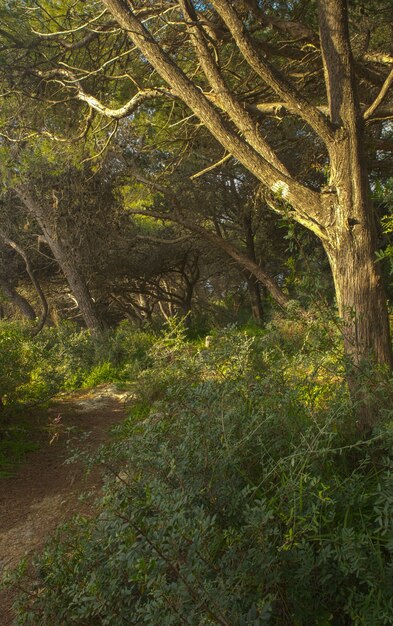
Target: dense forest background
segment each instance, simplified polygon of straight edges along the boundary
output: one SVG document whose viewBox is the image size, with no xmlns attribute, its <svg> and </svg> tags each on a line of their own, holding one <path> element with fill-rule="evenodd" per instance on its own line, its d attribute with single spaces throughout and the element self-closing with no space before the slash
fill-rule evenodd
<svg viewBox="0 0 393 626">
<path fill-rule="evenodd" d="M 9 474 L 31 446 L 28 411 L 42 409 L 57 394 L 113 381 L 130 391 L 130 415 L 116 431 L 113 444 L 86 461 L 110 467 L 96 517 L 77 519 L 54 540 L 35 568 L 23 563 L 8 584 L 22 588 L 16 624 L 187 624 L 331 626 L 392 624 L 393 497 L 392 492 L 392 346 L 390 333 L 393 261 L 393 64 L 391 0 L 270 1 L 112 0 L 6 0 L 0 9 L 0 350 L 0 461 L 2 474 Z"/>
</svg>

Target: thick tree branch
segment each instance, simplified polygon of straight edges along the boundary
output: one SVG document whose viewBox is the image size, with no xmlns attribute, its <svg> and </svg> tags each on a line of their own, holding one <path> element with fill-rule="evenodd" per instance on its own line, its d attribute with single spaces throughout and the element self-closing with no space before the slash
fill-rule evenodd
<svg viewBox="0 0 393 626">
<path fill-rule="evenodd" d="M 203 121 L 205 125 L 221 144 L 252 173 L 269 188 L 278 193 L 298 211 L 308 223 L 308 227 L 322 237 L 324 236 L 324 216 L 321 212 L 320 198 L 318 194 L 279 171 L 243 139 L 234 127 L 225 120 L 221 114 L 199 89 L 164 51 L 130 9 L 122 0 L 102 0 L 121 27 L 127 31 L 129 37 L 156 70 L 171 87 L 171 92 L 185 102 L 194 113 Z"/>
<path fill-rule="evenodd" d="M 291 106 L 296 111 L 298 115 L 308 123 L 327 144 L 331 143 L 334 139 L 334 133 L 328 121 L 294 86 L 290 84 L 284 76 L 280 73 L 264 59 L 260 56 L 258 51 L 247 32 L 243 24 L 230 4 L 227 0 L 212 0 L 212 4 L 227 26 L 243 56 L 249 65 L 277 94 L 281 98 Z"/>
<path fill-rule="evenodd" d="M 257 123 L 236 97 L 231 90 L 227 88 L 225 81 L 209 49 L 202 26 L 198 21 L 198 16 L 192 4 L 191 0 L 179 0 L 186 22 L 187 28 L 190 33 L 193 42 L 204 73 L 217 97 L 217 101 L 221 109 L 227 112 L 230 118 L 237 126 L 250 145 L 281 172 L 290 177 L 289 172 L 263 137 Z"/>
<path fill-rule="evenodd" d="M 279 32 L 289 36 L 294 40 L 307 40 L 313 42 L 317 42 L 317 38 L 314 31 L 304 24 L 296 20 L 283 20 L 266 15 L 263 10 L 258 4 L 257 0 L 242 0 L 242 2 L 252 13 L 262 26 L 273 28 Z"/>
<path fill-rule="evenodd" d="M 321 47 L 325 77 L 326 88 L 331 120 L 337 126 L 344 124 L 345 128 L 354 132 L 360 117 L 360 104 L 356 96 L 354 67 L 350 44 L 346 0 L 332 0 L 326 1 L 318 0 Z"/>
</svg>

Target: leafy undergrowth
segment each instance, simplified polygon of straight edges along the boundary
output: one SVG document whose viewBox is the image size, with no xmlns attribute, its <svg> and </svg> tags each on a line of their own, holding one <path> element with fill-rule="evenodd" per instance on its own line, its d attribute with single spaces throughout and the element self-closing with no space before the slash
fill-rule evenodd
<svg viewBox="0 0 393 626">
<path fill-rule="evenodd" d="M 29 329 L 19 324 L 0 322 L 0 477 L 12 473 L 26 452 L 35 448 L 34 431 L 27 416 L 31 409 L 38 410 L 46 405 L 50 399 L 61 392 L 98 386 L 103 383 L 115 382 L 119 384 L 133 378 L 137 370 L 145 365 L 146 354 L 154 339 L 152 334 L 139 332 L 127 324 L 121 324 L 117 329 L 108 331 L 99 336 L 95 336 L 71 323 L 64 323 L 57 327 L 46 328 L 35 338 L 29 337 Z"/>
<path fill-rule="evenodd" d="M 181 325 L 175 325 L 151 346 L 139 368 L 134 368 L 134 404 L 126 421 L 116 429 L 116 441 L 87 461 L 105 464 L 109 471 L 95 518 L 80 517 L 61 528 L 33 567 L 24 561 L 7 583 L 24 590 L 17 600 L 17 624 L 79 624 L 204 626 L 210 624 L 231 625 L 318 626 L 377 625 L 393 623 L 393 434 L 389 412 L 367 440 L 356 435 L 354 412 L 343 381 L 343 364 L 335 327 L 310 320 L 309 325 L 280 318 L 260 333 L 233 329 L 215 333 L 208 348 L 186 341 Z M 376 375 L 375 394 L 391 391 L 391 381 Z"/>
</svg>

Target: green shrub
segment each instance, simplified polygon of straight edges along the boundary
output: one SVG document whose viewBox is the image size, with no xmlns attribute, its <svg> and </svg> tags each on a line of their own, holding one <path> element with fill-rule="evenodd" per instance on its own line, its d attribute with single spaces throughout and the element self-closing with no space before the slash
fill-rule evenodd
<svg viewBox="0 0 393 626">
<path fill-rule="evenodd" d="M 393 430 L 387 426 L 367 441 L 356 440 L 345 426 L 352 409 L 341 379 L 330 379 L 330 368 L 340 363 L 333 333 L 317 324 L 283 332 L 280 319 L 269 330 L 254 337 L 234 329 L 214 334 L 209 350 L 184 342 L 178 326 L 156 342 L 149 354 L 151 368 L 142 371 L 135 387 L 142 392 L 128 420 L 118 430 L 117 442 L 108 450 L 103 449 L 97 458 L 110 469 L 96 519 L 79 518 L 62 528 L 35 565 L 35 583 L 24 564 L 15 576 L 18 585 L 27 590 L 19 596 L 17 624 L 42 624 L 179 625 L 204 626 L 210 624 L 300 626 L 369 626 L 393 623 L 393 488 Z M 154 395 L 154 381 L 158 381 L 160 393 Z"/>
<path fill-rule="evenodd" d="M 17 388 L 27 382 L 29 378 L 29 371 L 32 365 L 31 353 L 22 327 L 15 324 L 2 322 L 0 324 L 0 397 L 4 404 L 11 403 L 15 400 L 15 395 Z"/>
<path fill-rule="evenodd" d="M 50 398 L 63 391 L 70 391 L 83 387 L 92 387 L 104 383 L 133 381 L 139 371 L 148 365 L 148 352 L 154 340 L 154 335 L 138 331 L 129 324 L 123 324 L 98 336 L 93 336 L 88 332 L 69 322 L 62 323 L 59 327 L 46 327 L 38 336 L 31 338 L 24 326 L 0 321 L 0 473 L 9 473 L 13 467 L 32 446 L 32 434 L 25 414 L 33 407 L 43 406 Z"/>
<path fill-rule="evenodd" d="M 147 353 L 154 340 L 154 335 L 140 332 L 130 325 L 123 323 L 117 328 L 95 336 L 71 323 L 65 322 L 57 327 L 46 327 L 36 338 L 31 338 L 24 332 L 23 327 L 2 322 L 0 326 L 0 395 L 5 403 L 11 407 L 24 406 L 28 404 L 39 404 L 59 392 L 109 382 L 133 379 L 139 370 L 147 365 Z"/>
</svg>

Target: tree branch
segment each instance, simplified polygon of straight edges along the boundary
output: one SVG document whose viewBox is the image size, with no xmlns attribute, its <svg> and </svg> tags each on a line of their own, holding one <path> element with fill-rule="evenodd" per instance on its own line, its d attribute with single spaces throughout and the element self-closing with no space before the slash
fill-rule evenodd
<svg viewBox="0 0 393 626">
<path fill-rule="evenodd" d="M 79 32 L 87 28 L 91 24 L 98 21 L 107 12 L 105 8 L 103 11 L 93 18 L 74 28 L 61 31 L 43 33 L 43 32 L 36 31 L 32 28 L 32 32 L 39 37 L 43 39 L 50 39 L 57 38 L 61 35 L 73 34 L 74 33 Z"/>
<path fill-rule="evenodd" d="M 319 194 L 281 172 L 248 144 L 235 127 L 223 119 L 222 115 L 194 83 L 168 55 L 147 30 L 139 21 L 131 9 L 120 0 L 102 0 L 121 27 L 126 30 L 129 37 L 156 70 L 171 87 L 171 93 L 180 98 L 203 122 L 208 129 L 228 152 L 232 153 L 244 166 L 269 188 L 278 193 L 298 211 L 304 215 L 302 219 L 307 220 L 308 215 L 308 227 L 320 237 L 324 237 L 323 215 L 321 215 L 321 201 Z M 324 127 L 329 127 L 324 120 Z"/>
<path fill-rule="evenodd" d="M 33 70 L 35 75 L 45 80 L 56 80 L 60 78 L 67 79 L 64 81 L 59 81 L 63 86 L 67 86 L 76 89 L 76 99 L 86 103 L 93 109 L 105 116 L 114 119 L 119 120 L 130 115 L 147 100 L 160 96 L 164 94 L 163 90 L 157 89 L 150 89 L 142 90 L 137 93 L 124 105 L 116 109 L 108 107 L 99 101 L 98 99 L 84 91 L 79 81 L 70 70 L 59 68 L 47 71 L 37 70 Z"/>
<path fill-rule="evenodd" d="M 194 180 L 218 167 L 224 163 L 232 157 L 232 155 L 231 154 L 227 154 L 218 161 L 200 171 L 196 173 L 191 176 L 190 177 L 191 180 Z"/>
<path fill-rule="evenodd" d="M 201 226 L 184 218 L 176 213 L 171 213 L 163 214 L 157 211 L 147 210 L 129 209 L 128 212 L 137 215 L 144 215 L 165 221 L 171 221 L 176 223 L 199 235 L 204 239 L 212 243 L 222 250 L 244 269 L 248 271 L 260 282 L 267 288 L 272 297 L 279 306 L 284 308 L 288 305 L 289 299 L 282 291 L 269 275 L 258 265 L 229 242 L 221 237 L 207 230 Z"/>
<path fill-rule="evenodd" d="M 380 52 L 367 52 L 363 57 L 365 61 L 373 62 L 375 63 L 386 64 L 388 65 L 393 64 L 393 55 L 388 53 Z"/>
<path fill-rule="evenodd" d="M 286 102 L 317 132 L 326 144 L 330 144 L 334 139 L 334 132 L 327 119 L 311 104 L 307 100 L 294 86 L 290 84 L 284 76 L 259 55 L 258 51 L 238 16 L 227 0 L 212 0 L 212 4 L 226 25 L 243 56 L 251 68 Z"/>
<path fill-rule="evenodd" d="M 290 177 L 289 172 L 263 137 L 257 123 L 243 105 L 227 87 L 223 77 L 209 49 L 202 26 L 198 21 L 198 16 L 192 4 L 191 0 L 178 0 L 184 15 L 187 19 L 186 26 L 190 34 L 200 62 L 205 75 L 214 91 L 220 108 L 226 112 L 242 133 L 249 144 L 278 170 Z"/>
<path fill-rule="evenodd" d="M 42 314 L 39 322 L 32 332 L 32 336 L 36 336 L 42 329 L 46 321 L 48 313 L 48 304 L 44 293 L 39 282 L 35 276 L 28 257 L 25 251 L 15 242 L 7 237 L 4 232 L 0 231 L 0 239 L 7 245 L 17 252 L 22 258 L 25 264 L 26 271 L 33 285 L 36 290 L 42 305 Z"/>
<path fill-rule="evenodd" d="M 378 95 L 374 101 L 364 113 L 363 116 L 364 119 L 367 120 L 372 117 L 374 113 L 379 107 L 382 102 L 386 96 L 389 89 L 393 82 L 393 68 L 387 77 L 384 82 Z"/>
</svg>

